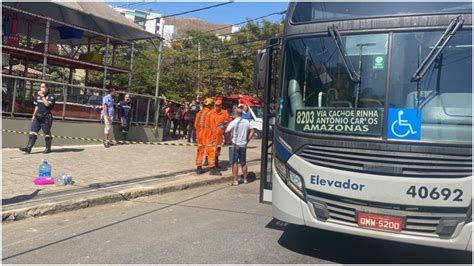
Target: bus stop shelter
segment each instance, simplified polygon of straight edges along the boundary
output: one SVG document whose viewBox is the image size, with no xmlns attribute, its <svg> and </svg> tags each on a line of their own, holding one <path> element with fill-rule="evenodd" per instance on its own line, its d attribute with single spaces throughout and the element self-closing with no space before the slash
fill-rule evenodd
<svg viewBox="0 0 474 266">
<path fill-rule="evenodd" d="M 7 69 L 2 72 L 3 89 L 2 111 L 4 115 L 19 116 L 32 113 L 33 89 L 41 82 L 45 82 L 56 97 L 58 105 L 53 109 L 53 116 L 58 119 L 100 120 L 99 106 L 101 97 L 106 94 L 107 88 L 117 88 L 120 96 L 131 91 L 134 50 L 135 41 L 160 40 L 159 36 L 149 33 L 116 11 L 105 3 L 99 2 L 18 2 L 2 2 L 2 68 Z M 160 99 L 156 96 L 130 93 L 134 100 L 135 112 L 131 122 L 142 124 L 157 123 L 156 112 Z M 39 71 L 43 74 L 32 77 L 30 73 Z M 22 72 L 14 65 L 23 65 Z M 81 77 L 81 81 L 76 80 Z"/>
</svg>

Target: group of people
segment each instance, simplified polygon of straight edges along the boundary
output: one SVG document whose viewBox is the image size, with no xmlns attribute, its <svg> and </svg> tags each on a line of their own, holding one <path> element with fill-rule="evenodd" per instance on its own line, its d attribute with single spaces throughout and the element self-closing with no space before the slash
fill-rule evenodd
<svg viewBox="0 0 474 266">
<path fill-rule="evenodd" d="M 112 129 L 112 123 L 115 116 L 116 109 L 118 109 L 121 123 L 121 132 L 123 140 L 126 140 L 129 131 L 131 112 L 132 109 L 130 95 L 125 93 L 124 99 L 116 104 L 115 99 L 117 93 L 115 89 L 109 89 L 109 94 L 103 97 L 102 105 L 102 116 L 105 124 L 104 131 L 104 147 L 109 148 L 110 144 L 109 136 Z"/>
<path fill-rule="evenodd" d="M 56 102 L 53 94 L 49 92 L 46 83 L 41 83 L 40 88 L 33 102 L 35 106 L 32 117 L 32 121 L 27 144 L 25 147 L 20 148 L 21 151 L 30 154 L 36 142 L 39 131 L 42 130 L 45 136 L 45 148 L 44 153 L 50 153 L 51 151 L 52 139 L 51 130 L 53 122 L 53 117 L 51 112 Z M 104 122 L 104 146 L 109 149 L 110 143 L 109 136 L 112 129 L 112 122 L 115 116 L 116 109 L 118 109 L 121 122 L 121 129 L 122 137 L 125 141 L 129 130 L 131 111 L 132 109 L 130 95 L 126 94 L 123 100 L 117 103 L 115 100 L 117 93 L 112 87 L 107 95 L 103 97 L 102 106 L 102 112 L 101 116 Z"/>
<path fill-rule="evenodd" d="M 196 115 L 199 112 L 200 108 L 196 101 L 193 100 L 191 104 L 186 104 L 179 106 L 176 104 L 172 104 L 168 102 L 165 102 L 162 110 L 163 124 L 163 136 L 162 140 L 164 141 L 168 140 L 172 138 L 178 138 L 183 137 L 189 142 L 196 142 L 196 136 L 194 126 Z M 171 136 L 171 134 L 171 127 L 173 132 Z"/>
<path fill-rule="evenodd" d="M 242 165 L 244 183 L 248 183 L 248 171 L 246 163 L 246 150 L 247 144 L 251 139 L 253 135 L 253 129 L 248 119 L 243 117 L 244 111 L 242 105 L 234 110 L 232 119 L 226 110 L 222 109 L 222 102 L 219 98 L 215 101 L 211 98 L 206 98 L 202 104 L 202 109 L 197 113 L 194 125 L 196 130 L 197 141 L 196 170 L 197 174 L 202 174 L 204 171 L 202 167 L 206 156 L 210 175 L 221 175 L 220 171 L 219 158 L 225 134 L 230 134 L 232 144 L 229 150 L 229 161 L 232 167 L 233 178 L 232 185 L 238 185 L 237 177 L 238 175 L 238 164 Z"/>
<path fill-rule="evenodd" d="M 253 129 L 246 115 L 245 106 L 240 105 L 232 110 L 233 118 L 229 116 L 228 112 L 222 108 L 222 100 L 218 99 L 215 101 L 211 98 L 206 98 L 202 103 L 202 107 L 195 101 L 188 105 L 173 109 L 170 104 L 166 103 L 163 109 L 164 119 L 164 140 L 169 138 L 171 123 L 174 123 L 173 135 L 180 125 L 183 130 L 188 142 L 197 142 L 197 151 L 196 160 L 197 174 L 204 174 L 203 165 L 205 157 L 207 162 L 211 175 L 221 175 L 219 161 L 225 133 L 230 134 L 232 144 L 229 150 L 229 161 L 232 166 L 233 178 L 232 185 L 237 185 L 238 164 L 242 165 L 244 183 L 247 183 L 246 146 L 253 135 Z M 40 88 L 34 101 L 35 107 L 32 118 L 32 123 L 27 146 L 19 149 L 26 153 L 30 153 L 36 141 L 40 129 L 44 132 L 46 147 L 43 153 L 50 153 L 52 141 L 51 129 L 53 120 L 51 112 L 55 104 L 54 94 L 50 93 L 45 83 L 41 83 Z M 104 122 L 104 146 L 109 149 L 110 145 L 109 135 L 112 129 L 112 123 L 117 108 L 120 113 L 122 138 L 126 139 L 130 125 L 131 105 L 130 95 L 126 94 L 123 100 L 116 103 L 115 98 L 117 94 L 115 89 L 110 89 L 108 94 L 103 97 L 102 114 Z"/>
</svg>

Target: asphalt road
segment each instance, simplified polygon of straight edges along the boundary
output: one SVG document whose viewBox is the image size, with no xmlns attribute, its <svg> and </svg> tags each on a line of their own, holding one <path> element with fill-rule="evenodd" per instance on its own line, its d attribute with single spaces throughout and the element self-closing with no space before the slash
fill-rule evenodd
<svg viewBox="0 0 474 266">
<path fill-rule="evenodd" d="M 15 222 L 3 225 L 3 263 L 204 263 L 402 263 L 471 263 L 471 253 L 422 247 L 332 233 L 282 223 L 272 219 L 270 205 L 258 203 L 258 182 L 253 182 L 248 185 L 233 187 L 223 184 L 216 185 L 97 207 Z"/>
</svg>

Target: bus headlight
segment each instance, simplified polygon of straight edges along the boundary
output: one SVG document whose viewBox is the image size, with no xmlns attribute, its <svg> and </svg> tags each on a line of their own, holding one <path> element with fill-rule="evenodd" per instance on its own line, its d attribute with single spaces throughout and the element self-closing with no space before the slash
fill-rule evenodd
<svg viewBox="0 0 474 266">
<path fill-rule="evenodd" d="M 277 157 L 275 157 L 274 160 L 274 165 L 278 175 L 279 175 L 284 183 L 296 194 L 305 201 L 303 178 L 293 170 L 291 169 Z"/>
<path fill-rule="evenodd" d="M 297 174 L 291 170 L 289 170 L 289 182 L 287 182 L 287 183 L 291 190 L 304 199 L 303 184 L 303 182 L 302 177 Z"/>
<path fill-rule="evenodd" d="M 289 173 L 289 178 L 290 182 L 294 185 L 300 190 L 302 191 L 303 189 L 303 182 L 301 178 L 298 174 L 295 173 L 290 170 Z"/>
</svg>

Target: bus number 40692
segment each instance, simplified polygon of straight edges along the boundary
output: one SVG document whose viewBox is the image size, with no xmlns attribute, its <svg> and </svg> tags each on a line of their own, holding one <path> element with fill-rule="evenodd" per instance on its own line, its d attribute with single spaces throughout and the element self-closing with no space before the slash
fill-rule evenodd
<svg viewBox="0 0 474 266">
<path fill-rule="evenodd" d="M 430 190 L 430 189 L 424 186 L 421 186 L 417 188 L 416 186 L 410 186 L 406 193 L 407 195 L 411 195 L 413 199 L 417 197 L 423 199 L 429 198 L 433 200 L 449 200 L 451 197 L 452 201 L 460 201 L 462 202 L 463 191 L 460 189 L 456 189 L 452 190 L 448 188 L 443 188 L 439 189 L 438 187 L 435 187 Z"/>
</svg>

